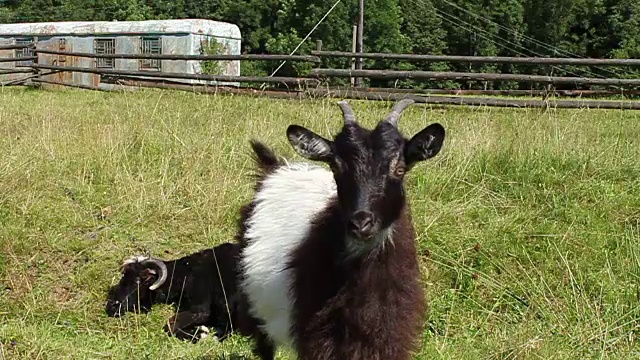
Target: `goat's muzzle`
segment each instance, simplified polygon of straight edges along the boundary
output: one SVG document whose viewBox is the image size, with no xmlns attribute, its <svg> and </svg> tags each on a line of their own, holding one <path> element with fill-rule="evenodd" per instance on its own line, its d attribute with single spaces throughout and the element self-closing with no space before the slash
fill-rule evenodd
<svg viewBox="0 0 640 360">
<path fill-rule="evenodd" d="M 120 317 L 126 310 L 123 305 L 120 301 L 108 301 L 105 307 L 105 311 L 109 317 Z"/>
<path fill-rule="evenodd" d="M 373 213 L 369 211 L 358 211 L 353 214 L 347 225 L 347 229 L 350 235 L 358 239 L 363 240 L 369 240 L 374 234 L 376 230 L 377 226 L 375 217 Z"/>
</svg>

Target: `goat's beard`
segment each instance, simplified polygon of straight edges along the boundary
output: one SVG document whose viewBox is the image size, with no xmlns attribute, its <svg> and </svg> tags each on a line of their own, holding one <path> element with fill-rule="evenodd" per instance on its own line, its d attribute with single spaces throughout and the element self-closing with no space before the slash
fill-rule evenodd
<svg viewBox="0 0 640 360">
<path fill-rule="evenodd" d="M 347 234 L 346 237 L 345 242 L 347 257 L 351 258 L 364 257 L 375 251 L 382 250 L 389 244 L 393 245 L 393 229 L 391 225 L 390 227 L 383 228 L 376 232 L 373 236 L 366 240 L 357 238 Z"/>
</svg>

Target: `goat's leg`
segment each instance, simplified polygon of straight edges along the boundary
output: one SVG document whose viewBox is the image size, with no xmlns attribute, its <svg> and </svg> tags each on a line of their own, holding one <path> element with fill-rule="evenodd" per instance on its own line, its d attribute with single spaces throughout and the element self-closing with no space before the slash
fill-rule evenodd
<svg viewBox="0 0 640 360">
<path fill-rule="evenodd" d="M 196 343 L 199 338 L 197 332 L 200 328 L 200 326 L 206 323 L 210 317 L 210 313 L 206 312 L 198 312 L 184 311 L 178 313 L 170 318 L 168 320 L 164 327 L 165 332 L 175 336 L 180 339 L 189 339 Z"/>
<path fill-rule="evenodd" d="M 273 343 L 265 334 L 260 331 L 256 332 L 254 339 L 256 340 L 256 345 L 254 349 L 254 354 L 260 357 L 261 360 L 275 360 L 275 348 Z"/>
<path fill-rule="evenodd" d="M 275 347 L 273 343 L 263 331 L 259 328 L 260 321 L 252 316 L 250 314 L 249 307 L 246 295 L 241 293 L 241 295 L 238 301 L 236 316 L 236 331 L 243 336 L 251 337 L 254 339 L 255 343 L 253 350 L 254 355 L 258 356 L 262 360 L 275 360 Z"/>
</svg>

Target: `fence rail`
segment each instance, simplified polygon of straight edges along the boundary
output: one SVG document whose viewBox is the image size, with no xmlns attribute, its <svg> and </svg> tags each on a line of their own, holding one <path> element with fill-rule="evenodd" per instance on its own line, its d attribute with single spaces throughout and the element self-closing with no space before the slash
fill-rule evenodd
<svg viewBox="0 0 640 360">
<path fill-rule="evenodd" d="M 24 73 L 32 73 L 36 72 L 32 69 L 30 68 L 0 68 L 0 75 L 6 75 Z"/>
<path fill-rule="evenodd" d="M 102 91 L 108 92 L 109 90 L 101 88 L 97 86 L 82 84 L 76 84 L 78 83 L 60 81 L 50 80 L 38 78 L 33 78 L 35 79 L 30 79 L 32 82 L 63 86 L 83 89 L 87 90 Z"/>
<path fill-rule="evenodd" d="M 154 88 L 189 91 L 201 93 L 220 94 L 236 94 L 284 99 L 297 99 L 340 98 L 379 101 L 395 101 L 406 98 L 411 98 L 417 103 L 440 105 L 481 106 L 487 106 L 517 108 L 568 108 L 617 109 L 640 110 L 640 102 L 622 101 L 571 100 L 524 100 L 466 97 L 432 96 L 425 96 L 391 93 L 378 93 L 366 91 L 342 90 L 336 90 L 317 88 L 300 91 L 267 90 L 253 89 L 243 89 L 223 87 L 215 87 L 199 85 L 175 84 L 142 80 L 124 80 L 117 83 L 129 86 L 149 87 Z"/>
<path fill-rule="evenodd" d="M 412 95 L 408 94 L 360 92 L 350 90 L 344 91 L 335 91 L 319 89 L 312 89 L 307 91 L 317 95 L 341 98 L 340 97 L 353 99 L 370 100 L 396 101 L 401 99 L 408 98 L 412 99 L 418 103 L 447 105 L 488 106 L 499 107 L 522 108 L 582 108 L 605 109 L 621 109 L 640 110 L 640 102 L 627 101 L 587 100 L 530 100 L 471 97 L 427 96 Z"/>
<path fill-rule="evenodd" d="M 303 91 L 293 91 L 249 88 L 241 88 L 222 86 L 214 86 L 191 84 L 181 84 L 163 80 L 137 79 L 126 78 L 117 80 L 112 83 L 126 86 L 148 88 L 156 88 L 161 89 L 186 91 L 199 93 L 218 94 L 234 94 L 241 95 L 264 96 L 283 99 L 301 99 L 308 98 Z"/>
<path fill-rule="evenodd" d="M 599 66 L 640 66 L 640 59 L 606 59 L 584 58 L 518 57 L 475 56 L 432 55 L 404 54 L 382 53 L 363 53 L 332 51 L 311 51 L 311 54 L 322 57 L 336 57 L 378 59 L 403 60 L 410 60 L 436 62 L 460 62 L 483 63 L 518 64 L 541 65 L 576 65 Z"/>
<path fill-rule="evenodd" d="M 319 63 L 321 61 L 319 57 L 311 55 L 295 55 L 273 54 L 252 54 L 230 55 L 225 54 L 207 55 L 182 55 L 160 54 L 101 54 L 63 51 L 46 49 L 35 49 L 35 53 L 43 54 L 60 55 L 76 57 L 93 58 L 122 59 L 133 59 L 140 60 L 145 59 L 168 60 L 197 60 L 201 61 L 214 60 L 256 60 L 291 61 Z"/>
<path fill-rule="evenodd" d="M 99 74 L 112 75 L 122 75 L 157 78 L 169 78 L 226 82 L 240 82 L 263 83 L 275 83 L 295 85 L 300 85 L 309 82 L 317 83 L 318 80 L 310 78 L 279 77 L 253 76 L 238 76 L 218 75 L 196 74 L 173 73 L 148 71 L 132 71 L 108 69 L 76 67 L 60 66 L 37 64 L 33 64 L 29 66 L 35 69 L 41 69 L 58 70 L 68 72 L 78 72 Z"/>
<path fill-rule="evenodd" d="M 502 96 L 549 96 L 551 95 L 565 97 L 586 97 L 609 96 L 622 95 L 620 96 L 640 95 L 640 90 L 559 90 L 555 89 L 541 90 L 494 90 L 472 89 L 422 89 L 400 88 L 388 88 L 378 87 L 368 88 L 364 87 L 360 88 L 332 87 L 331 90 L 349 90 L 375 92 L 380 92 L 418 94 L 451 95 L 479 95 Z"/>
<path fill-rule="evenodd" d="M 37 81 L 37 79 L 43 76 L 51 75 L 59 73 L 60 71 L 55 70 L 45 73 L 38 73 L 19 78 L 8 81 L 1 83 L 0 84 L 2 86 L 21 85 L 25 83 L 27 81 Z"/>
<path fill-rule="evenodd" d="M 39 58 L 36 56 L 26 56 L 28 57 L 9 58 L 0 58 L 0 63 L 11 62 L 31 61 L 37 60 Z"/>
<path fill-rule="evenodd" d="M 254 60 L 271 61 L 295 61 L 322 64 L 322 59 L 334 57 L 412 60 L 454 62 L 555 65 L 629 66 L 634 67 L 640 66 L 640 59 L 591 59 L 524 57 L 493 57 L 368 53 L 312 50 L 311 55 L 264 54 L 222 55 L 136 54 L 99 54 L 39 48 L 32 43 L 21 45 L 2 45 L 0 49 L 19 49 L 32 48 L 33 56 L 0 58 L 1 63 L 32 61 L 29 65 L 16 65 L 12 68 L 0 68 L 0 75 L 23 73 L 27 76 L 12 79 L 0 85 L 33 84 L 48 84 L 73 87 L 90 90 L 111 91 L 120 85 L 129 86 L 150 87 L 211 93 L 245 94 L 293 99 L 301 99 L 323 97 L 339 97 L 368 100 L 395 100 L 409 97 L 420 103 L 447 105 L 494 106 L 500 107 L 577 108 L 640 109 L 640 102 L 625 101 L 565 100 L 548 99 L 552 96 L 640 95 L 640 80 L 636 79 L 549 76 L 524 74 L 416 71 L 334 69 L 324 68 L 313 68 L 306 77 L 268 76 L 240 76 L 197 74 L 141 70 L 127 70 L 91 67 L 63 66 L 49 63 L 58 56 L 81 58 L 106 59 L 224 61 L 229 60 L 250 61 Z M 624 86 L 626 90 L 566 90 L 551 88 L 543 90 L 461 90 L 427 89 L 357 88 L 318 87 L 327 78 L 363 78 L 389 80 L 413 79 L 418 80 L 445 80 L 490 82 L 503 81 L 580 86 L 594 85 L 605 86 Z M 51 78 L 46 75 L 69 72 L 86 73 L 100 75 L 98 82 L 117 85 L 113 87 L 97 86 L 93 83 L 78 83 Z M 532 99 L 513 99 L 482 97 L 469 97 L 468 95 L 542 96 L 544 100 Z M 219 82 L 248 84 L 259 83 L 263 86 L 259 89 L 231 84 L 219 84 Z M 218 84 L 190 84 L 179 80 L 199 80 Z M 287 92 L 273 87 L 265 88 L 265 84 L 286 86 Z"/>
<path fill-rule="evenodd" d="M 32 43 L 28 43 L 30 44 L 20 44 L 4 45 L 0 45 L 0 50 L 12 50 L 17 49 L 34 48 L 36 44 Z"/>
<path fill-rule="evenodd" d="M 375 79 L 397 80 L 406 79 L 435 80 L 483 81 L 513 81 L 533 83 L 560 84 L 585 85 L 619 85 L 640 86 L 640 79 L 607 79 L 575 77 L 559 77 L 536 75 L 504 74 L 492 73 L 439 72 L 427 71 L 406 71 L 384 70 L 359 70 L 337 69 L 327 69 L 321 68 L 311 70 L 310 76 L 317 77 L 326 77 L 326 76 L 347 78 L 354 77 L 365 77 Z"/>
</svg>

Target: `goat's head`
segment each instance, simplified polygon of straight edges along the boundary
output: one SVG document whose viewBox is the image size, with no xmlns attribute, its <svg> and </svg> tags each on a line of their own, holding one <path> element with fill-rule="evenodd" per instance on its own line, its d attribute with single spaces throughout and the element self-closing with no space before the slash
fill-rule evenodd
<svg viewBox="0 0 640 360">
<path fill-rule="evenodd" d="M 153 301 L 151 293 L 159 287 L 166 281 L 167 275 L 167 267 L 161 260 L 149 257 L 137 256 L 129 259 L 124 262 L 121 267 L 121 272 L 122 276 L 118 284 L 110 288 L 107 295 L 106 312 L 108 316 L 115 317 L 119 317 L 128 311 L 135 312 L 146 312 L 151 308 Z"/>
<path fill-rule="evenodd" d="M 344 126 L 333 140 L 329 140 L 303 127 L 296 125 L 290 125 L 287 130 L 287 137 L 294 149 L 301 155 L 311 160 L 324 162 L 330 165 L 336 182 L 339 202 L 349 238 L 361 244 L 368 244 L 375 238 L 387 230 L 399 216 L 405 204 L 403 181 L 405 174 L 417 163 L 433 157 L 438 154 L 443 144 L 445 133 L 444 127 L 437 123 L 429 125 L 410 139 L 406 139 L 398 129 L 397 122 L 403 110 L 413 103 L 409 98 L 398 102 L 387 116 L 372 130 L 361 127 L 357 122 L 351 106 L 345 101 L 338 102 L 344 116 Z"/>
</svg>

